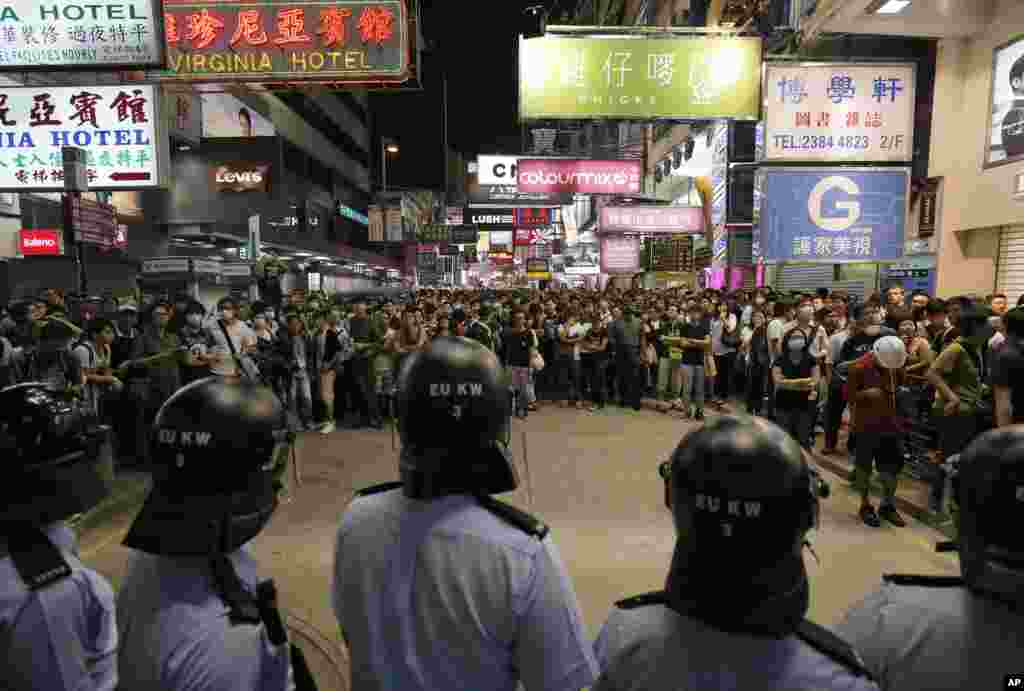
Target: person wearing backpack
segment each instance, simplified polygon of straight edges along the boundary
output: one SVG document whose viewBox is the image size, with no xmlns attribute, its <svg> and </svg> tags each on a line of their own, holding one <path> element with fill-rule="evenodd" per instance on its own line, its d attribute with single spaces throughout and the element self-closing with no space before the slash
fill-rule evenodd
<svg viewBox="0 0 1024 691">
<path fill-rule="evenodd" d="M 89 327 L 89 337 L 81 340 L 72 347 L 71 353 L 77 362 L 81 376 L 83 405 L 100 419 L 108 418 L 104 403 L 108 393 L 119 394 L 123 389 L 123 384 L 119 378 L 113 375 L 111 368 L 111 347 L 115 338 L 115 326 L 110 320 L 100 318 L 92 321 Z"/>
</svg>

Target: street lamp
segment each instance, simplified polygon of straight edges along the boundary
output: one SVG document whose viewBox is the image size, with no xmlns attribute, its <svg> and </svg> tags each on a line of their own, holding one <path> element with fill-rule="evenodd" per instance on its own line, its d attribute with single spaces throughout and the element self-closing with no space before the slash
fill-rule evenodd
<svg viewBox="0 0 1024 691">
<path fill-rule="evenodd" d="M 388 154 L 398 155 L 399 149 L 397 142 L 387 138 L 382 138 L 382 185 L 383 191 L 387 191 L 387 168 Z"/>
</svg>

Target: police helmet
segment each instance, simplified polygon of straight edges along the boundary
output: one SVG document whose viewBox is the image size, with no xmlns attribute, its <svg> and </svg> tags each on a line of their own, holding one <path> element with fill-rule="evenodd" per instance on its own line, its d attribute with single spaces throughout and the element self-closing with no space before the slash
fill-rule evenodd
<svg viewBox="0 0 1024 691">
<path fill-rule="evenodd" d="M 958 527 L 960 562 L 963 578 L 970 587 L 1024 600 L 1024 537 L 1020 530 L 1021 519 L 1024 515 L 1024 425 L 1014 425 L 990 431 L 979 437 L 960 454 L 957 494 L 960 510 Z"/>
<path fill-rule="evenodd" d="M 90 510 L 109 494 L 113 479 L 113 461 L 109 439 L 109 428 L 92 424 L 82 411 L 43 383 L 29 382 L 0 389 L 0 449 L 8 469 L 0 490 L 0 522 L 21 522 L 42 525 Z"/>
<path fill-rule="evenodd" d="M 277 505 L 277 495 L 294 436 L 288 429 L 285 409 L 271 389 L 251 382 L 226 383 L 212 376 L 186 385 L 165 402 L 154 420 L 150 441 L 153 466 L 153 489 L 122 544 L 149 553 L 175 556 L 229 554 L 256 536 L 269 520 Z"/>
<path fill-rule="evenodd" d="M 432 341 L 427 349 L 408 356 L 399 375 L 398 415 L 402 447 L 400 469 L 407 497 L 428 498 L 455 493 L 495 494 L 514 490 L 519 483 L 506 446 L 511 405 L 509 383 L 494 353 L 472 339 L 460 337 L 441 337 Z"/>
<path fill-rule="evenodd" d="M 725 630 L 744 630 L 751 613 L 770 601 L 778 603 L 778 618 L 772 622 L 772 635 L 788 635 L 805 615 L 809 601 L 807 578 L 801 552 L 806 532 L 816 524 L 818 512 L 817 485 L 799 444 L 779 427 L 763 419 L 724 416 L 687 435 L 661 470 L 666 482 L 666 498 L 679 534 L 670 582 L 684 583 L 696 604 L 697 615 Z M 728 603 L 714 596 L 730 592 Z"/>
</svg>

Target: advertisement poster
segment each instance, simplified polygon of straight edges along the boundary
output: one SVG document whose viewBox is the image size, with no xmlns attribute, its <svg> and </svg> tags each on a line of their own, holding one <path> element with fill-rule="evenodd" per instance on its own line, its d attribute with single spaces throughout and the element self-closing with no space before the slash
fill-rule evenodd
<svg viewBox="0 0 1024 691">
<path fill-rule="evenodd" d="M 157 67 L 163 64 L 163 34 L 160 19 L 160 3 L 153 0 L 121 0 L 115 3 L 90 5 L 66 0 L 10 0 L 4 3 L 0 19 L 4 27 L 0 51 L 0 71 L 14 71 L 24 69 L 57 68 L 108 69 L 112 67 L 150 66 Z"/>
<path fill-rule="evenodd" d="M 518 156 L 482 155 L 477 157 L 477 174 L 478 182 L 482 185 L 516 185 Z"/>
<path fill-rule="evenodd" d="M 605 237 L 600 240 L 600 265 L 602 273 L 611 274 L 632 274 L 640 271 L 640 242 L 639 238 Z"/>
<path fill-rule="evenodd" d="M 250 137 L 275 136 L 276 131 L 272 123 L 237 98 L 227 93 L 201 93 L 200 97 L 202 101 L 201 115 L 202 119 L 202 137 L 207 138 L 246 138 Z"/>
<path fill-rule="evenodd" d="M 903 253 L 910 175 L 909 169 L 817 169 L 775 168 L 764 171 L 764 190 L 760 220 L 760 248 L 766 260 L 836 263 L 851 262 L 892 261 L 899 259 Z"/>
<path fill-rule="evenodd" d="M 599 226 L 600 232 L 627 232 L 657 234 L 703 233 L 704 229 L 704 216 L 703 209 L 699 207 L 659 206 L 625 206 L 611 207 L 607 206 L 601 209 Z"/>
<path fill-rule="evenodd" d="M 985 167 L 990 167 L 1024 159 L 1024 36 L 998 47 L 994 50 L 991 95 L 991 119 L 989 131 L 986 138 Z"/>
<path fill-rule="evenodd" d="M 770 63 L 765 66 L 765 159 L 774 161 L 867 162 L 909 162 L 913 155 L 916 67 L 911 63 L 802 63 L 796 64 Z"/>
<path fill-rule="evenodd" d="M 64 190 L 62 146 L 85 148 L 87 159 L 87 173 L 90 190 L 128 189 L 158 186 L 157 133 L 160 112 L 157 108 L 155 88 L 147 85 L 119 86 L 78 86 L 68 87 L 41 85 L 30 87 L 0 87 L 0 121 L 4 126 L 0 133 L 0 189 L 22 192 Z"/>
<path fill-rule="evenodd" d="M 542 159 L 520 159 L 518 171 L 518 190 L 525 192 L 571 193 L 592 194 L 622 194 L 639 193 L 643 173 L 641 160 L 604 160 Z"/>
<path fill-rule="evenodd" d="M 760 111 L 760 79 L 762 59 L 761 38 L 710 37 L 700 36 L 666 38 L 572 37 L 544 37 L 519 40 L 519 119 L 575 119 L 604 118 L 649 120 L 653 118 L 696 119 L 728 118 L 757 121 Z"/>
<path fill-rule="evenodd" d="M 168 69 L 147 73 L 147 79 L 162 81 L 222 82 L 324 81 L 356 83 L 406 81 L 409 70 L 409 20 L 404 0 L 305 2 L 290 0 L 266 0 L 256 3 L 233 0 L 164 0 L 163 7 Z"/>
</svg>

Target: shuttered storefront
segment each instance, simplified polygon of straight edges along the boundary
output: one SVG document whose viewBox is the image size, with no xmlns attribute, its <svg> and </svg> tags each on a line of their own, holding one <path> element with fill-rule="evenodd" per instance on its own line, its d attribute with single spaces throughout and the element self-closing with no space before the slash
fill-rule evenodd
<svg viewBox="0 0 1024 691">
<path fill-rule="evenodd" d="M 785 292 L 796 291 L 812 293 L 821 287 L 832 289 L 834 282 L 834 266 L 830 264 L 804 264 L 794 263 L 779 266 L 775 281 L 775 287 L 777 291 Z"/>
<path fill-rule="evenodd" d="M 1001 231 L 997 270 L 996 292 L 1005 294 L 1010 305 L 1016 305 L 1018 299 L 1024 292 L 1024 226 L 1008 226 Z"/>
</svg>

